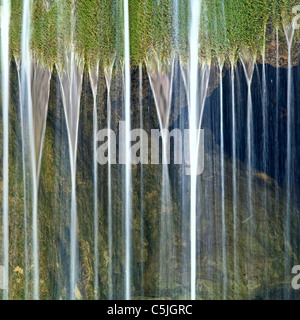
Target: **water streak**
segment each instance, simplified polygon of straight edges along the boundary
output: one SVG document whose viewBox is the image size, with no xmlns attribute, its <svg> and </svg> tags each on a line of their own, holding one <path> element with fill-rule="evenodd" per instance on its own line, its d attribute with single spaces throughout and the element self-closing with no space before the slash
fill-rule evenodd
<svg viewBox="0 0 300 320">
<path fill-rule="evenodd" d="M 38 186 L 41 167 L 42 154 L 44 142 L 46 127 L 46 122 L 48 111 L 48 105 L 50 90 L 50 82 L 52 73 L 50 69 L 41 65 L 40 63 L 32 59 L 32 64 L 31 68 L 32 72 L 31 77 L 31 87 L 32 109 L 32 122 L 33 126 L 32 128 L 34 139 L 34 158 L 36 171 L 35 176 L 37 184 Z"/>
<path fill-rule="evenodd" d="M 29 264 L 28 255 L 29 255 L 28 250 L 28 234 L 27 229 L 28 231 L 27 212 L 27 197 L 26 166 L 25 143 L 26 139 L 25 126 L 23 125 L 22 126 L 21 134 L 22 138 L 22 167 L 23 175 L 22 173 L 23 183 L 23 208 L 24 230 L 24 254 L 25 262 L 24 260 L 25 268 L 25 300 L 28 300 L 29 294 L 29 267 L 28 269 Z M 19 95 L 20 117 L 20 123 L 24 124 L 23 113 L 21 108 L 23 103 L 22 101 L 21 78 L 21 67 L 19 59 L 15 59 L 17 69 L 18 79 Z"/>
<path fill-rule="evenodd" d="M 274 138 L 275 142 L 275 152 L 274 156 L 277 161 L 275 162 L 274 171 L 274 176 L 277 182 L 279 178 L 279 122 L 280 116 L 279 111 L 280 105 L 279 107 L 280 82 L 279 55 L 279 29 L 277 26 L 276 31 L 276 109 L 275 130 L 275 134 Z M 275 203 L 277 204 L 279 199 L 279 192 L 277 188 L 275 190 Z M 277 220 L 278 218 L 278 208 L 276 204 L 275 212 L 276 218 Z"/>
<path fill-rule="evenodd" d="M 21 113 L 23 137 L 25 164 L 28 159 L 30 166 L 25 170 L 30 172 L 31 180 L 26 183 L 27 187 L 30 182 L 30 189 L 32 193 L 31 203 L 32 215 L 32 241 L 33 281 L 33 299 L 39 299 L 39 251 L 38 228 L 38 186 L 41 158 L 48 104 L 50 78 L 51 74 L 49 70 L 40 69 L 43 71 L 39 72 L 39 67 L 32 59 L 30 47 L 31 31 L 31 19 L 32 5 L 31 1 L 23 1 L 23 8 L 22 32 L 21 49 Z M 39 90 L 35 90 L 34 86 L 41 86 Z"/>
<path fill-rule="evenodd" d="M 220 90 L 220 155 L 221 173 L 220 171 L 221 177 L 221 201 L 222 223 L 222 253 L 223 275 L 223 299 L 226 299 L 227 291 L 227 263 L 226 240 L 226 228 L 225 205 L 225 183 L 224 160 L 224 126 L 223 111 L 224 107 L 223 94 L 223 71 L 224 61 L 219 59 L 219 68 Z"/>
<path fill-rule="evenodd" d="M 197 252 L 196 243 L 197 245 L 197 223 L 196 219 L 197 215 L 196 207 L 197 201 L 196 197 L 197 193 L 196 191 L 197 187 L 197 177 L 196 173 L 198 160 L 197 137 L 196 133 L 198 128 L 197 119 L 198 121 L 198 91 L 199 87 L 198 68 L 199 63 L 198 58 L 199 54 L 198 53 L 199 47 L 198 43 L 199 33 L 199 25 L 200 19 L 201 1 L 195 0 L 191 0 L 191 14 L 190 37 L 190 64 L 189 69 L 190 73 L 189 82 L 189 123 L 191 132 L 190 137 L 190 161 L 191 177 L 190 222 L 190 238 L 191 272 L 190 276 L 191 286 L 191 300 L 196 300 L 196 294 Z"/>
<path fill-rule="evenodd" d="M 250 222 L 250 228 L 252 229 L 254 228 L 253 205 L 253 181 L 252 177 L 253 159 L 253 107 L 252 102 L 251 87 L 254 70 L 256 58 L 257 57 L 248 51 L 242 53 L 240 57 L 243 67 L 248 89 L 247 106 L 247 157 L 248 181 L 248 194 L 249 200 L 248 213 L 245 221 Z M 246 274 L 253 272 L 252 270 L 248 270 L 246 265 L 246 271 L 245 269 Z M 250 242 L 250 249 L 252 244 Z"/>
<path fill-rule="evenodd" d="M 76 192 L 76 171 L 77 155 L 78 133 L 80 102 L 81 92 L 82 88 L 83 68 L 82 62 L 77 59 L 73 50 L 66 55 L 66 63 L 65 70 L 60 70 L 58 67 L 58 75 L 60 80 L 62 95 L 64 109 L 67 127 L 69 146 L 69 152 L 71 171 L 71 186 L 72 190 L 71 199 L 71 223 L 70 230 L 71 234 L 70 253 L 70 296 L 72 300 L 75 299 L 76 280 L 78 269 L 77 252 L 78 248 L 77 229 L 77 215 Z"/>
<path fill-rule="evenodd" d="M 172 276 L 169 271 L 168 263 L 170 260 L 173 253 L 173 228 L 172 211 L 168 165 L 169 161 L 168 152 L 169 140 L 168 129 L 170 117 L 171 103 L 173 84 L 175 59 L 172 56 L 170 60 L 162 61 L 154 51 L 146 60 L 146 65 L 151 87 L 154 97 L 155 104 L 158 117 L 162 141 L 162 178 L 161 183 L 162 187 L 161 192 L 161 204 L 160 227 L 160 257 L 159 288 L 164 288 L 168 291 L 169 290 Z M 159 292 L 160 297 L 163 293 Z"/>
<path fill-rule="evenodd" d="M 266 69 L 266 25 L 264 28 L 264 43 L 262 55 L 262 106 L 263 138 L 262 171 L 266 174 L 268 174 L 268 161 L 269 139 L 269 123 L 268 100 L 268 93 Z M 269 205 L 267 197 L 267 182 L 268 181 L 264 180 L 263 185 L 263 195 L 262 204 L 265 212 L 269 212 Z M 268 248 L 268 243 L 262 239 L 264 239 L 264 235 L 261 233 L 261 241 L 264 242 L 265 247 Z M 266 265 L 264 272 L 267 279 L 269 269 Z"/>
<path fill-rule="evenodd" d="M 143 298 L 144 294 L 144 252 L 145 248 L 144 241 L 145 243 L 144 221 L 144 205 L 143 201 L 144 197 L 144 173 L 143 166 L 141 163 L 140 176 L 141 185 L 140 194 L 140 246 L 141 250 L 140 255 L 140 261 L 142 261 L 140 271 L 140 276 L 141 274 L 140 281 L 141 295 Z M 143 122 L 144 117 L 143 110 L 143 65 L 142 62 L 139 66 L 139 99 L 140 121 L 140 128 L 143 128 L 144 120 Z M 141 144 L 142 146 L 144 142 L 143 140 L 143 136 L 141 136 Z"/>
<path fill-rule="evenodd" d="M 109 147 L 108 152 L 108 191 L 107 189 L 108 195 L 107 215 L 108 223 L 108 258 L 109 256 L 108 269 L 109 280 L 108 287 L 108 294 L 110 300 L 113 296 L 112 289 L 112 280 L 113 276 L 112 271 L 112 244 L 113 246 L 112 237 L 112 204 L 111 181 L 112 178 L 111 173 L 111 151 Z M 107 90 L 107 117 L 108 137 L 108 141 L 111 141 L 111 125 L 112 127 L 111 116 L 112 111 L 111 104 L 111 90 L 112 74 L 114 63 L 114 58 L 109 67 L 105 67 L 104 72 Z"/>
<path fill-rule="evenodd" d="M 9 42 L 10 18 L 11 8 L 11 4 L 10 0 L 3 0 L 0 14 L 1 24 L 0 26 L 1 30 L 1 71 L 2 93 L 2 105 L 3 137 L 3 176 L 2 180 L 3 186 L 9 186 L 9 77 L 10 73 Z M 3 187 L 3 200 L 2 198 L 3 205 L 2 213 L 3 227 L 3 251 L 4 281 L 4 286 L 5 288 L 3 298 L 8 301 L 9 295 L 9 288 L 8 284 L 9 280 L 9 187 Z"/>
<path fill-rule="evenodd" d="M 197 173 L 199 158 L 200 141 L 202 141 L 201 133 L 200 129 L 201 129 L 204 107 L 206 99 L 210 75 L 210 63 L 203 63 L 199 67 L 198 54 L 194 54 L 195 43 L 189 45 L 191 50 L 190 57 L 190 61 L 187 66 L 181 65 L 181 70 L 188 99 L 189 115 L 189 129 L 191 134 L 189 135 L 190 165 L 190 186 L 191 190 L 190 203 L 190 232 L 191 250 L 190 254 L 191 270 L 191 299 L 196 300 L 196 284 L 197 262 L 197 234 L 196 225 L 197 219 L 196 215 L 197 197 Z"/>
<path fill-rule="evenodd" d="M 124 0 L 124 52 L 125 74 L 125 122 L 126 120 L 125 129 L 125 141 L 126 153 L 125 157 L 126 161 L 125 178 L 125 191 L 126 195 L 125 204 L 125 235 L 126 239 L 125 268 L 125 297 L 127 300 L 131 299 L 131 222 L 132 218 L 131 189 L 131 157 L 130 153 L 131 141 L 130 135 L 131 125 L 131 105 L 130 101 L 131 85 L 130 58 L 129 16 L 129 7 L 128 0 Z"/>
<path fill-rule="evenodd" d="M 94 156 L 93 163 L 93 174 L 94 196 L 94 256 L 95 260 L 94 267 L 94 299 L 97 300 L 99 299 L 99 261 L 98 238 L 98 223 L 99 225 L 98 216 L 98 173 L 97 150 L 97 145 L 98 123 L 97 100 L 98 79 L 99 73 L 99 63 L 97 63 L 95 67 L 89 69 L 89 75 L 93 96 L 93 158 Z"/>
<path fill-rule="evenodd" d="M 237 244 L 238 239 L 237 238 L 237 179 L 236 174 L 237 166 L 236 159 L 237 161 L 236 131 L 236 125 L 235 90 L 235 76 L 234 63 L 231 59 L 231 91 L 232 125 L 232 173 L 233 203 L 233 243 L 234 275 L 234 279 L 236 283 L 238 281 L 238 277 Z"/>
<path fill-rule="evenodd" d="M 285 238 L 286 246 L 285 244 L 286 268 L 286 274 L 287 278 L 291 269 L 291 254 L 289 246 L 291 242 L 291 220 L 292 188 L 292 177 L 293 173 L 292 148 L 292 144 L 295 138 L 294 135 L 293 125 L 292 123 L 294 116 L 293 104 L 292 85 L 292 59 L 291 55 L 294 33 L 294 29 L 292 24 L 287 23 L 287 18 L 283 16 L 284 26 L 284 30 L 288 46 L 288 63 L 287 86 L 287 139 L 286 172 L 286 209 L 285 234 Z M 286 296 L 284 297 L 287 299 L 290 297 Z"/>
</svg>

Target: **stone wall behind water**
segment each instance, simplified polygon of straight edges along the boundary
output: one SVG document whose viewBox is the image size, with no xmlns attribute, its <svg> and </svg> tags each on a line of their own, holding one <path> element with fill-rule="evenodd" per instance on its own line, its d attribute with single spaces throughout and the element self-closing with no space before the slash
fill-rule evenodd
<svg viewBox="0 0 300 320">
<path fill-rule="evenodd" d="M 281 298 L 287 294 L 295 299 L 295 293 L 290 286 L 290 271 L 286 270 L 287 246 L 292 265 L 299 263 L 298 229 L 299 213 L 297 206 L 293 203 L 290 236 L 291 242 L 287 243 L 284 236 L 286 202 L 281 183 L 258 170 L 252 172 L 253 180 L 253 216 L 248 215 L 249 196 L 247 186 L 248 176 L 241 151 L 236 171 L 238 198 L 233 203 L 232 178 L 232 160 L 230 156 L 230 141 L 225 159 L 225 180 L 226 256 L 227 298 L 253 299 L 258 298 Z M 138 298 L 163 298 L 184 299 L 189 297 L 189 205 L 185 195 L 189 195 L 189 178 L 182 174 L 185 167 L 174 165 L 169 166 L 171 197 L 172 204 L 166 209 L 172 217 L 174 228 L 172 242 L 175 249 L 166 261 L 159 261 L 160 239 L 160 220 L 161 204 L 160 199 L 162 172 L 162 165 L 143 165 L 143 172 L 139 164 L 132 167 L 132 197 L 133 201 L 132 244 L 132 296 Z M 68 142 L 59 81 L 55 69 L 51 81 L 49 108 L 39 191 L 38 217 L 40 256 L 40 299 L 69 299 L 70 249 L 70 209 L 71 187 Z M 197 297 L 207 299 L 218 299 L 223 297 L 224 283 L 223 247 L 221 233 L 222 226 L 220 184 L 221 178 L 218 139 L 218 97 L 217 90 L 207 100 L 204 117 L 205 141 L 205 169 L 198 182 L 198 204 Z M 30 194 L 25 195 L 29 199 L 24 216 L 24 199 L 22 163 L 22 143 L 21 139 L 18 100 L 18 82 L 16 68 L 12 63 L 11 69 L 10 140 L 10 170 L 9 201 L 10 209 L 9 226 L 10 234 L 9 287 L 11 299 L 30 298 L 32 293 L 32 254 Z M 77 184 L 78 248 L 79 276 L 76 289 L 76 298 L 94 299 L 94 266 L 93 157 L 93 124 L 92 95 L 87 73 L 85 74 L 81 99 L 78 152 Z M 110 285 L 115 299 L 122 299 L 124 290 L 124 169 L 122 165 L 112 165 L 112 182 L 112 261 L 109 261 L 107 206 L 107 166 L 99 166 L 98 176 L 99 182 L 99 235 L 99 289 L 101 298 L 107 298 Z M 158 126 L 153 97 L 145 71 L 143 73 L 143 122 L 147 131 Z M 122 109 L 122 76 L 116 73 L 112 83 L 112 126 L 116 132 Z M 187 112 L 186 101 L 178 99 L 179 89 L 175 87 L 172 109 L 172 128 L 186 121 Z M 103 71 L 101 69 L 98 91 L 99 128 L 106 127 L 106 90 Z M 139 109 L 138 72 L 132 72 L 132 127 L 140 127 Z M 167 284 L 159 278 L 160 264 L 168 265 L 170 276 Z M 241 82 L 238 94 L 242 106 L 245 83 Z M 108 267 L 111 262 L 113 278 L 109 280 Z M 233 204 L 238 212 L 233 222 Z M 254 95 L 254 105 L 258 104 L 259 97 Z M 241 137 L 238 148 L 243 149 L 243 141 Z M 241 129 L 244 117 L 240 114 Z M 300 73 L 295 69 L 296 80 Z M 255 119 L 259 118 L 259 114 L 255 112 Z"/>
</svg>

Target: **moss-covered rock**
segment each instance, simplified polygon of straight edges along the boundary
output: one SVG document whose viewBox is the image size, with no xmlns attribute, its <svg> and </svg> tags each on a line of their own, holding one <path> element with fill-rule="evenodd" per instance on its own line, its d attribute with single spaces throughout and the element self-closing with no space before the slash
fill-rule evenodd
<svg viewBox="0 0 300 320">
<path fill-rule="evenodd" d="M 66 48 L 73 44 L 77 53 L 88 67 L 93 66 L 99 61 L 103 67 L 109 66 L 115 57 L 118 65 L 124 54 L 123 1 L 101 1 L 97 0 L 85 1 L 74 1 L 68 0 L 62 1 L 38 0 L 33 2 L 32 9 L 32 38 L 31 45 L 34 56 L 43 63 L 50 67 L 54 64 L 63 66 Z M 207 62 L 215 61 L 219 58 L 234 60 L 238 59 L 240 51 L 249 50 L 258 56 L 263 52 L 264 45 L 271 47 L 274 40 L 275 31 L 278 27 L 282 35 L 282 16 L 287 17 L 287 22 L 293 18 L 292 7 L 299 3 L 295 0 L 283 0 L 274 2 L 270 0 L 255 0 L 250 2 L 246 0 L 236 1 L 228 0 L 224 1 L 218 0 L 211 1 L 205 0 L 202 4 L 199 29 L 199 58 Z M 188 1 L 182 0 L 177 1 L 129 0 L 131 64 L 133 68 L 139 65 L 153 50 L 163 60 L 178 53 L 181 62 L 187 62 L 189 51 L 189 29 L 191 8 Z M 10 44 L 12 57 L 21 58 L 22 1 L 12 0 Z M 296 31 L 295 36 L 295 45 L 299 43 L 300 35 Z M 280 35 L 279 41 L 282 45 L 286 41 Z"/>
</svg>

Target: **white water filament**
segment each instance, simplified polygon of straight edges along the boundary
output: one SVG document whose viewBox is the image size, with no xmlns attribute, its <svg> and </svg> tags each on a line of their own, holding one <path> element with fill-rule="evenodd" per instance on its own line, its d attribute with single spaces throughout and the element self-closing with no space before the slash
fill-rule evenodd
<svg viewBox="0 0 300 320">
<path fill-rule="evenodd" d="M 9 38 L 11 5 L 10 0 L 3 0 L 2 5 L 2 9 L 0 18 L 1 20 L 1 65 L 2 99 L 2 108 L 3 130 L 3 185 L 5 186 L 9 185 L 9 73 L 10 62 L 9 59 Z M 9 295 L 9 285 L 8 287 L 9 279 L 9 191 L 7 186 L 3 189 L 3 207 L 2 211 L 3 229 L 3 247 L 4 281 L 4 293 L 3 298 L 8 301 Z"/>
<path fill-rule="evenodd" d="M 223 94 L 223 68 L 224 62 L 219 60 L 219 67 L 220 89 L 220 151 L 221 173 L 221 201 L 222 223 L 222 259 L 224 279 L 223 280 L 223 299 L 226 300 L 227 288 L 227 269 L 226 267 L 227 263 L 226 240 L 226 229 L 225 206 L 225 183 L 224 160 L 224 126 L 223 111 L 224 107 Z"/>
<path fill-rule="evenodd" d="M 71 172 L 71 223 L 70 230 L 71 228 L 70 251 L 70 296 L 73 301 L 77 297 L 75 297 L 77 270 L 77 246 L 77 215 L 76 192 L 76 169 L 77 155 L 78 133 L 80 102 L 81 91 L 82 87 L 83 67 L 79 61 L 75 58 L 75 54 L 72 50 L 67 56 L 66 65 L 66 71 L 58 71 L 61 87 L 65 115 L 67 127 L 69 146 L 69 152 Z"/>
<path fill-rule="evenodd" d="M 21 85 L 22 91 L 21 95 L 22 101 L 21 106 L 21 110 L 26 139 L 29 144 L 24 149 L 26 157 L 28 157 L 31 165 L 30 165 L 32 196 L 32 243 L 33 249 L 32 253 L 33 257 L 33 298 L 38 301 L 39 297 L 39 254 L 38 231 L 38 187 L 39 165 L 41 157 L 41 149 L 36 151 L 36 146 L 35 129 L 32 93 L 32 80 L 34 76 L 31 53 L 30 50 L 31 28 L 31 17 L 32 5 L 31 1 L 24 0 L 23 5 L 22 35 L 21 46 Z M 43 144 L 43 137 L 41 136 L 45 131 L 45 124 L 41 124 L 39 132 L 40 138 L 39 144 Z M 45 122 L 46 112 L 42 117 Z M 35 104 L 40 102 L 34 101 Z"/>
<path fill-rule="evenodd" d="M 29 275 L 28 264 L 29 266 L 28 255 L 28 234 L 27 229 L 28 231 L 27 212 L 27 197 L 26 166 L 25 142 L 26 140 L 25 123 L 22 107 L 23 104 L 21 87 L 21 70 L 20 61 L 17 59 L 15 59 L 17 70 L 18 76 L 19 98 L 19 105 L 21 109 L 20 112 L 20 121 L 22 125 L 21 135 L 22 139 L 22 164 L 23 176 L 22 174 L 23 182 L 23 208 L 24 230 L 24 247 L 25 269 L 25 300 L 28 300 L 29 292 L 29 280 L 28 282 Z"/>
<path fill-rule="evenodd" d="M 144 228 L 144 211 L 143 206 L 144 188 L 143 179 L 144 181 L 144 176 L 143 165 L 141 165 L 141 170 L 140 175 L 141 173 L 140 181 L 141 179 L 140 201 L 140 208 L 141 206 L 140 213 L 140 244 L 141 250 L 140 257 L 141 261 L 144 261 L 144 243 L 145 239 Z M 142 62 L 139 66 L 139 98 L 140 120 L 140 128 L 143 128 L 143 115 L 144 117 L 143 110 L 143 66 Z M 144 292 L 144 266 L 142 265 L 140 270 L 141 278 L 140 284 L 142 296 L 143 296 Z M 141 139 L 142 146 L 144 142 L 142 136 Z"/>
<path fill-rule="evenodd" d="M 172 274 L 169 274 L 169 265 L 170 257 L 173 252 L 174 247 L 173 242 L 173 222 L 171 214 L 172 210 L 168 166 L 169 161 L 167 152 L 168 146 L 168 129 L 170 118 L 171 103 L 172 97 L 175 59 L 172 57 L 168 60 L 161 60 L 158 56 L 156 52 L 152 52 L 148 57 L 146 61 L 146 65 L 151 88 L 153 93 L 155 103 L 156 111 L 158 118 L 162 141 L 162 166 L 161 189 L 161 202 L 160 225 L 160 229 L 159 278 L 160 287 L 164 287 L 169 291 Z M 161 289 L 159 289 L 159 295 L 161 295 Z"/>
<path fill-rule="evenodd" d="M 254 228 L 253 203 L 253 181 L 252 177 L 253 163 L 253 110 L 251 90 L 251 86 L 254 70 L 256 58 L 252 53 L 247 51 L 243 53 L 240 57 L 243 65 L 244 72 L 246 79 L 248 89 L 247 102 L 247 151 L 246 149 L 247 157 L 248 184 L 248 192 L 249 198 L 248 213 L 245 221 L 249 222 L 251 230 Z M 251 271 L 251 270 L 245 269 L 246 274 Z M 252 247 L 252 243 L 250 243 L 250 248 Z"/>
<path fill-rule="evenodd" d="M 125 178 L 126 191 L 125 202 L 125 235 L 126 241 L 125 258 L 126 264 L 125 269 L 125 296 L 126 300 L 131 299 L 131 218 L 131 173 L 131 165 L 130 144 L 131 116 L 130 97 L 131 89 L 130 56 L 130 50 L 129 27 L 129 7 L 128 0 L 124 0 L 124 44 L 125 78 L 125 119 L 126 123 L 125 128 L 125 139 L 126 153 L 125 157 L 126 161 Z"/>
<path fill-rule="evenodd" d="M 97 145 L 98 123 L 97 100 L 98 79 L 99 75 L 99 63 L 97 63 L 95 67 L 89 69 L 89 75 L 93 96 L 93 158 L 94 156 L 93 163 L 93 175 L 94 197 L 94 255 L 95 259 L 94 268 L 94 299 L 97 300 L 99 299 L 99 261 L 98 238 L 98 222 L 98 174 L 97 151 Z"/>
<path fill-rule="evenodd" d="M 112 230 L 112 204 L 111 181 L 112 178 L 111 173 L 111 150 L 108 150 L 108 191 L 107 189 L 108 195 L 108 207 L 107 211 L 108 229 L 108 258 L 109 256 L 108 269 L 109 280 L 108 287 L 108 292 L 109 299 L 113 299 L 112 286 L 112 280 L 113 276 L 112 271 L 112 237 L 113 239 Z M 104 71 L 105 78 L 107 91 L 107 117 L 108 137 L 108 141 L 111 141 L 111 124 L 112 126 L 111 119 L 112 112 L 111 103 L 111 91 L 112 73 L 114 65 L 114 58 L 110 66 L 105 68 Z"/>
<path fill-rule="evenodd" d="M 235 73 L 233 61 L 231 61 L 231 97 L 232 119 L 232 174 L 233 196 L 233 239 L 234 247 L 233 252 L 234 258 L 233 256 L 234 262 L 234 280 L 238 282 L 238 271 L 237 266 L 238 268 L 237 253 L 237 197 L 237 183 L 236 170 L 237 166 L 236 161 L 236 121 L 235 98 L 235 80 L 234 71 Z"/>
<path fill-rule="evenodd" d="M 293 112 L 292 81 L 292 61 L 291 54 L 292 46 L 293 42 L 294 32 L 293 24 L 287 24 L 285 20 L 284 29 L 288 46 L 288 63 L 287 86 L 287 145 L 286 168 L 286 195 L 287 199 L 286 204 L 286 210 L 285 233 L 285 240 L 287 244 L 291 243 L 291 203 L 292 181 L 292 143 L 292 139 L 294 139 L 293 132 L 292 124 L 293 116 L 294 110 Z M 291 265 L 291 254 L 288 245 L 285 245 L 285 250 L 287 259 L 286 264 L 286 275 L 288 275 L 292 266 Z M 289 298 L 286 295 L 285 293 L 285 298 Z"/>
<path fill-rule="evenodd" d="M 197 201 L 196 199 L 197 177 L 196 173 L 198 160 L 197 137 L 196 133 L 198 128 L 198 110 L 199 106 L 198 95 L 198 64 L 199 66 L 198 57 L 198 49 L 199 27 L 200 19 L 201 1 L 197 0 L 191 0 L 191 14 L 190 37 L 190 63 L 189 70 L 190 68 L 189 90 L 189 101 L 190 105 L 189 112 L 189 120 L 191 133 L 190 136 L 190 157 L 191 179 L 190 219 L 190 239 L 191 273 L 190 277 L 191 285 L 191 299 L 196 300 L 196 290 L 197 254 L 197 250 L 196 246 L 197 240 L 196 228 L 197 224 L 196 217 L 197 217 L 196 206 Z"/>
</svg>

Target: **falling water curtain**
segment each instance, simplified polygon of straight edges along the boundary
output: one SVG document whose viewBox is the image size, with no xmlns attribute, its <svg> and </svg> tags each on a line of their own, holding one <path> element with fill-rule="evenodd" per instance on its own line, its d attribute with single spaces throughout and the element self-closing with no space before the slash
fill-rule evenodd
<svg viewBox="0 0 300 320">
<path fill-rule="evenodd" d="M 92 300 L 137 299 L 299 299 L 297 278 L 299 262 L 299 193 L 300 187 L 299 74 L 299 1 L 243 0 L 78 0 L 1 0 L 1 4 L 0 169 L 1 210 L 0 229 L 0 298 L 5 299 Z"/>
</svg>

